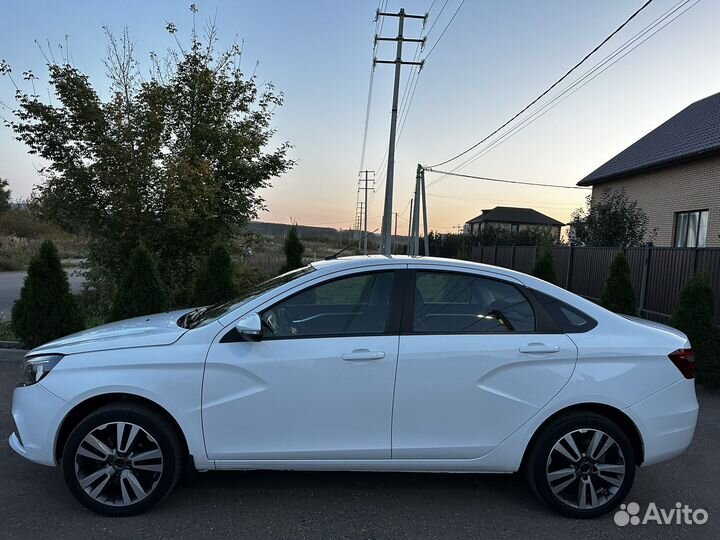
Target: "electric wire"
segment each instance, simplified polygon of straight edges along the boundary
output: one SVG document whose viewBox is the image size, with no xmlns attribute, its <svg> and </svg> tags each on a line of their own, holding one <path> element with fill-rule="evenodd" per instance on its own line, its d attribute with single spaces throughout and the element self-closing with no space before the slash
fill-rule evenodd
<svg viewBox="0 0 720 540">
<path fill-rule="evenodd" d="M 641 12 L 655 0 L 646 0 L 646 2 L 618 27 L 605 38 L 562 76 L 528 104 L 499 127 L 476 143 L 465 150 L 448 159 L 430 166 L 435 167 L 441 166 L 457 159 L 473 150 L 503 129 L 526 111 L 551 91 L 586 61 L 598 50 L 628 24 Z M 432 48 L 426 57 L 432 52 Z"/>
</svg>

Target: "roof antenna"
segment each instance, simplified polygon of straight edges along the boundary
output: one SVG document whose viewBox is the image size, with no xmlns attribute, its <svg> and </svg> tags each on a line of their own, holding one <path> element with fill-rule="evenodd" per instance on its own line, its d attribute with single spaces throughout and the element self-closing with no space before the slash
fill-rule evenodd
<svg viewBox="0 0 720 540">
<path fill-rule="evenodd" d="M 332 260 L 337 259 L 338 256 L 356 244 L 358 244 L 371 235 L 377 232 L 379 229 L 376 228 L 374 231 L 370 232 L 363 237 L 356 241 L 349 244 L 340 250 L 332 255 L 325 257 L 324 260 Z"/>
</svg>

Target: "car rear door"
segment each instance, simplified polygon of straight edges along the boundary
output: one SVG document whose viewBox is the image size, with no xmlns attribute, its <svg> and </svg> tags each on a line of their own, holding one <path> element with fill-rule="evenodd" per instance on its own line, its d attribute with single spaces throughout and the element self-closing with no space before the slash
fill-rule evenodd
<svg viewBox="0 0 720 540">
<path fill-rule="evenodd" d="M 539 304 L 515 281 L 476 273 L 430 269 L 409 271 L 411 281 L 406 292 L 405 311 L 401 332 L 393 416 L 392 457 L 398 459 L 473 459 L 488 453 L 544 406 L 568 382 L 577 358 L 577 350 L 573 342 L 557 328 Z"/>
</svg>

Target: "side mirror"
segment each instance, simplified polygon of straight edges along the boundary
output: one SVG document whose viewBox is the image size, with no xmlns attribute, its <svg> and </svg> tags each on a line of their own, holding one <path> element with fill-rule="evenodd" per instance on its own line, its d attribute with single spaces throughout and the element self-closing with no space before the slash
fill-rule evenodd
<svg viewBox="0 0 720 540">
<path fill-rule="evenodd" d="M 244 338 L 248 341 L 260 341 L 262 337 L 262 322 L 260 316 L 256 313 L 250 313 L 240 318 L 236 323 L 235 327 L 240 336 Z"/>
</svg>

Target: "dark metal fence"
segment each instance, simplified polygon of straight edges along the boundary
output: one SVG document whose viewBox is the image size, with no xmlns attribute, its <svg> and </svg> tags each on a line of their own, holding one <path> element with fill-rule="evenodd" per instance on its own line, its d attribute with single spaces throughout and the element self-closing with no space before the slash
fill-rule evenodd
<svg viewBox="0 0 720 540">
<path fill-rule="evenodd" d="M 623 250 L 629 262 L 633 285 L 637 298 L 638 313 L 645 318 L 666 322 L 677 306 L 679 291 L 696 271 L 709 275 L 715 295 L 715 322 L 720 325 L 720 248 L 675 248 L 647 246 L 638 248 L 627 248 Z M 552 248 L 557 280 L 559 285 L 577 294 L 596 301 L 600 298 L 608 275 L 611 262 L 621 248 L 576 247 L 563 246 Z M 475 246 L 472 250 L 472 260 L 504 267 L 527 273 L 531 273 L 537 254 L 536 246 Z"/>
</svg>

